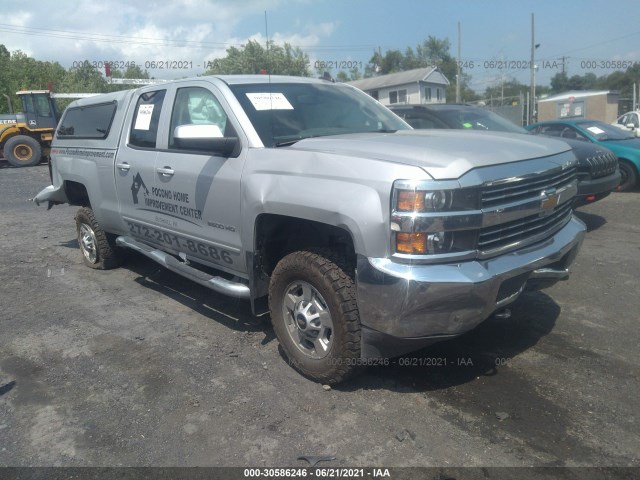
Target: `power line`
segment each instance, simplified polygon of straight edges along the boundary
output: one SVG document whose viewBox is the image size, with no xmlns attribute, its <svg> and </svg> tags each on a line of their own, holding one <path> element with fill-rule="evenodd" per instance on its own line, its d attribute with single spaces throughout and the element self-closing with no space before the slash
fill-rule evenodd
<svg viewBox="0 0 640 480">
<path fill-rule="evenodd" d="M 71 30 L 63 30 L 27 27 L 24 27 L 0 23 L 0 31 L 22 35 L 50 37 L 55 38 L 90 41 L 104 43 L 121 44 L 123 43 L 150 46 L 158 46 L 189 47 L 199 49 L 213 48 L 240 47 L 245 43 L 216 42 L 179 40 L 173 40 L 149 37 L 135 37 L 129 36 L 75 31 Z M 291 46 L 302 48 L 312 49 L 316 51 L 339 51 L 343 50 L 358 51 L 373 51 L 377 47 L 374 45 L 293 45 Z"/>
</svg>

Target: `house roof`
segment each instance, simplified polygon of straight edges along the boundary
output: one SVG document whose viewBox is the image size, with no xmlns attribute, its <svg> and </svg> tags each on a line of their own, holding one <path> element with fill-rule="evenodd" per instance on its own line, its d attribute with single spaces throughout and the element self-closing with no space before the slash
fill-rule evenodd
<svg viewBox="0 0 640 480">
<path fill-rule="evenodd" d="M 416 69 L 374 77 L 348 82 L 346 82 L 362 90 L 367 91 L 383 88 L 396 86 L 419 82 L 431 82 L 449 86 L 449 82 L 436 66 L 429 67 Z M 435 78 L 429 80 L 430 75 Z"/>
<path fill-rule="evenodd" d="M 602 90 L 600 91 L 570 91 L 563 93 L 539 99 L 538 103 L 559 101 L 568 100 L 571 98 L 583 98 L 592 96 L 614 94 L 619 94 L 619 91 Z"/>
</svg>

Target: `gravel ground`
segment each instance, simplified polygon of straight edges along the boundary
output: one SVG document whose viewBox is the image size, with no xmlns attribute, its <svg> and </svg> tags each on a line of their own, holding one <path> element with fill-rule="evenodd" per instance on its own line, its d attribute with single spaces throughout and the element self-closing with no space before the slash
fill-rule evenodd
<svg viewBox="0 0 640 480">
<path fill-rule="evenodd" d="M 58 206 L 49 211 L 27 201 L 49 182 L 47 165 L 17 169 L 0 162 L 0 466 L 306 466 L 300 455 L 333 455 L 336 459 L 322 466 L 640 466 L 640 332 L 640 297 L 637 293 L 640 267 L 640 193 L 615 194 L 576 213 L 590 228 L 571 279 L 542 292 L 525 293 L 513 307 L 510 320 L 490 319 L 468 334 L 399 359 L 387 367 L 370 368 L 357 379 L 329 390 L 298 375 L 283 359 L 267 317 L 252 318 L 248 303 L 229 299 L 187 281 L 134 254 L 123 268 L 104 272 L 83 267 L 74 232 L 75 207 Z"/>
</svg>

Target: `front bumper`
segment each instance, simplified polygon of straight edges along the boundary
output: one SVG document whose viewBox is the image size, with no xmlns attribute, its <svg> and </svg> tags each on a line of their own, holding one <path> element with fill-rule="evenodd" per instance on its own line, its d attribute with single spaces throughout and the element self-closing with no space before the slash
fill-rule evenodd
<svg viewBox="0 0 640 480">
<path fill-rule="evenodd" d="M 393 262 L 389 259 L 359 257 L 357 267 L 357 295 L 362 326 L 363 358 L 391 357 L 411 351 L 438 340 L 461 334 L 472 329 L 497 310 L 516 300 L 525 288 L 543 288 L 569 277 L 569 267 L 575 258 L 585 235 L 585 225 L 574 217 L 562 229 L 544 241 L 491 259 L 439 265 L 412 265 Z"/>
<path fill-rule="evenodd" d="M 54 204 L 68 203 L 65 190 L 62 186 L 49 185 L 38 193 L 35 197 L 30 199 L 39 206 L 40 204 L 45 202 L 49 202 L 49 208 Z"/>
<path fill-rule="evenodd" d="M 606 197 L 618 186 L 621 180 L 621 176 L 619 170 L 616 170 L 613 174 L 594 179 L 584 180 L 580 180 L 578 183 L 578 191 L 573 204 L 574 207 L 581 206 Z"/>
</svg>

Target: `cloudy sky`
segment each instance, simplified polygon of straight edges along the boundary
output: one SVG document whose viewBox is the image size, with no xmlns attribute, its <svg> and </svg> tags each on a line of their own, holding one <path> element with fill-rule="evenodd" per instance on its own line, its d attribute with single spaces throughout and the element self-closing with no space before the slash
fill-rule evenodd
<svg viewBox="0 0 640 480">
<path fill-rule="evenodd" d="M 473 79 L 473 87 L 480 90 L 510 76 L 528 84 L 529 71 L 518 67 L 530 59 L 531 31 L 531 13 L 535 14 L 536 43 L 541 43 L 535 55 L 539 66 L 537 83 L 544 84 L 562 67 L 562 58 L 569 74 L 581 74 L 590 71 L 599 76 L 611 72 L 623 61 L 640 61 L 640 3 L 636 0 L 538 0 L 526 3 L 509 0 L 314 0 L 191 0 L 134 2 L 130 0 L 111 0 L 70 2 L 59 0 L 41 0 L 36 3 L 12 3 L 11 14 L 0 17 L 0 40 L 10 51 L 21 50 L 40 60 L 58 61 L 66 68 L 81 60 L 122 62 L 133 61 L 140 65 L 150 65 L 151 61 L 189 62 L 191 69 L 148 69 L 151 75 L 160 79 L 203 73 L 205 62 L 224 56 L 227 47 L 243 45 L 249 38 L 264 42 L 267 34 L 278 43 L 288 42 L 305 50 L 312 60 L 368 62 L 375 48 L 400 50 L 415 46 L 430 35 L 451 40 L 452 54 L 457 53 L 457 22 L 462 24 L 462 59 Z M 508 60 L 512 68 L 500 70 L 495 60 Z"/>
</svg>

